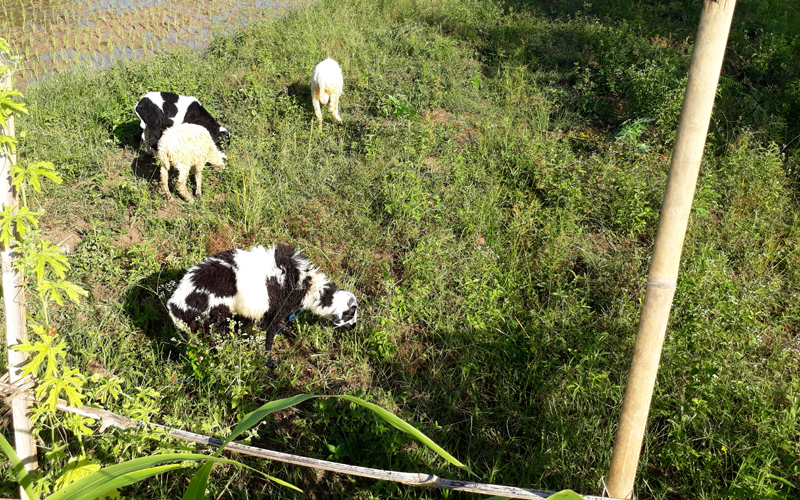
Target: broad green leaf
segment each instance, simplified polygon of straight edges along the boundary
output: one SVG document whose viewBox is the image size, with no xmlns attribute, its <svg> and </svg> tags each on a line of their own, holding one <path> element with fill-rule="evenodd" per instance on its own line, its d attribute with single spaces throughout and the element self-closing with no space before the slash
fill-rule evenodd
<svg viewBox="0 0 800 500">
<path fill-rule="evenodd" d="M 272 413 L 278 411 L 294 406 L 317 396 L 309 394 L 302 394 L 291 397 L 266 403 L 261 407 L 246 415 L 242 419 L 216 453 L 216 457 L 221 453 L 225 446 L 241 434 L 253 426 L 260 422 L 263 418 Z"/>
<path fill-rule="evenodd" d="M 269 402 L 250 413 L 245 415 L 230 435 L 219 448 L 214 456 L 219 456 L 226 446 L 243 432 L 260 422 L 263 418 L 271 413 L 285 409 L 296 405 L 316 396 L 314 395 L 303 394 L 275 401 Z M 197 495 L 203 495 L 214 463 L 209 462 L 199 469 L 193 476 L 182 500 L 198 499 L 203 497 Z"/>
<path fill-rule="evenodd" d="M 20 188 L 23 183 L 31 185 L 37 192 L 41 192 L 41 184 L 40 177 L 46 177 L 59 185 L 63 180 L 57 172 L 53 163 L 49 162 L 40 161 L 29 163 L 26 165 L 15 165 L 11 167 L 12 183 L 15 187 Z"/>
<path fill-rule="evenodd" d="M 31 500 L 39 500 L 40 497 L 33 491 L 31 478 L 11 444 L 6 439 L 1 433 L 0 436 L 0 447 L 7 456 L 17 476 L 19 482 Z"/>
<path fill-rule="evenodd" d="M 14 237 L 12 226 L 14 226 L 21 239 L 29 231 L 38 227 L 38 217 L 42 214 L 37 212 L 32 212 L 26 207 L 21 207 L 16 215 L 11 213 L 17 206 L 5 206 L 0 213 L 0 242 L 6 246 L 10 246 L 11 239 Z"/>
<path fill-rule="evenodd" d="M 58 398 L 63 394 L 71 406 L 81 406 L 83 397 L 82 392 L 83 385 L 86 379 L 77 369 L 65 367 L 62 374 L 57 377 L 44 378 L 39 381 L 39 385 L 36 388 L 36 394 L 39 399 L 45 398 L 41 404 L 51 411 L 55 411 L 55 407 L 58 403 Z"/>
<path fill-rule="evenodd" d="M 11 97 L 22 96 L 20 92 L 14 89 L 0 92 L 0 118 L 4 121 L 6 120 L 15 112 L 28 114 L 26 107 L 24 102 L 13 101 Z"/>
<path fill-rule="evenodd" d="M 71 483 L 101 469 L 102 465 L 98 462 L 85 458 L 75 461 L 70 461 L 61 476 L 56 479 L 54 487 L 57 490 L 61 489 Z"/>
<path fill-rule="evenodd" d="M 76 304 L 80 302 L 80 296 L 84 296 L 89 295 L 87 291 L 72 283 L 64 280 L 55 280 L 57 281 L 44 280 L 36 287 L 43 301 L 53 300 L 60 305 L 63 305 L 63 298 L 60 292 L 66 293 L 69 299 Z"/>
<path fill-rule="evenodd" d="M 11 348 L 20 352 L 35 353 L 35 354 L 24 367 L 22 375 L 24 377 L 31 374 L 35 376 L 39 374 L 40 367 L 44 364 L 45 368 L 44 378 L 53 378 L 57 376 L 57 369 L 59 361 L 65 359 L 67 346 L 65 342 L 58 342 L 58 335 L 47 335 L 38 325 L 31 324 L 32 329 L 43 339 L 32 343 L 30 339 Z"/>
<path fill-rule="evenodd" d="M 13 137 L 5 135 L 0 134 L 0 150 L 4 150 L 8 152 L 12 152 L 15 151 L 18 141 Z"/>
<path fill-rule="evenodd" d="M 372 411 L 398 429 L 410 435 L 427 446 L 449 462 L 467 471 L 472 474 L 471 469 L 453 457 L 420 431 L 385 409 L 356 397 L 347 395 L 331 396 L 352 402 Z M 270 402 L 246 415 L 234 429 L 231 434 L 220 447 L 214 456 L 218 456 L 229 443 L 245 431 L 260 422 L 268 414 L 294 406 L 314 397 L 329 397 L 307 394 L 301 394 L 292 397 Z M 190 500 L 202 498 L 200 494 L 205 491 L 207 483 L 213 464 L 209 463 L 199 469 L 194 475 L 182 500 Z"/>
<path fill-rule="evenodd" d="M 186 467 L 181 464 L 162 466 L 161 465 L 169 462 L 184 461 L 215 461 L 235 465 L 239 463 L 231 460 L 198 454 L 186 453 L 174 453 L 172 454 L 155 455 L 135 459 L 111 466 L 90 474 L 72 483 L 48 497 L 48 500 L 90 500 L 111 490 L 126 486 L 163 472 L 179 468 Z"/>
<path fill-rule="evenodd" d="M 110 468 L 100 470 L 87 477 L 88 478 L 96 474 L 102 476 L 102 482 L 74 491 L 70 488 L 78 484 L 83 480 L 79 480 L 69 485 L 62 490 L 56 492 L 47 498 L 58 498 L 62 500 L 92 500 L 125 486 L 132 484 L 162 473 L 184 468 L 183 464 L 169 464 L 150 468 L 121 475 L 112 478 L 106 471 Z M 69 490 L 69 494 L 58 495 Z"/>
<path fill-rule="evenodd" d="M 548 500 L 584 500 L 582 496 L 578 494 L 571 490 L 563 490 L 549 497 L 548 496 Z"/>
<path fill-rule="evenodd" d="M 201 500 L 205 498 L 205 491 L 207 486 L 207 482 L 213 466 L 213 462 L 207 462 L 195 472 L 181 500 Z"/>
<path fill-rule="evenodd" d="M 37 279 L 37 283 L 41 283 L 44 277 L 46 266 L 51 268 L 59 279 L 64 279 L 66 275 L 66 271 L 70 268 L 66 255 L 62 252 L 60 248 L 48 241 L 41 241 L 37 244 L 29 247 L 24 257 L 26 266 L 35 272 Z"/>
<path fill-rule="evenodd" d="M 435 443 L 419 430 L 404 421 L 392 413 L 378 406 L 351 395 L 339 395 L 334 397 L 352 402 L 370 410 L 398 429 L 413 437 L 441 456 L 443 458 L 452 464 L 463 469 L 472 474 L 471 469 L 459 461 Z"/>
</svg>

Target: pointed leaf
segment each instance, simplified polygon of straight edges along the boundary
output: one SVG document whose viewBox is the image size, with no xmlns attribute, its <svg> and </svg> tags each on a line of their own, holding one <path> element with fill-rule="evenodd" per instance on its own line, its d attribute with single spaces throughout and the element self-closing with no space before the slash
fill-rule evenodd
<svg viewBox="0 0 800 500">
<path fill-rule="evenodd" d="M 82 389 L 85 382 L 85 377 L 76 369 L 65 367 L 62 374 L 56 377 L 45 378 L 41 380 L 36 388 L 36 394 L 39 399 L 45 399 L 40 403 L 53 412 L 58 402 L 58 398 L 63 394 L 71 406 L 81 407 L 83 398 Z"/>
<path fill-rule="evenodd" d="M 21 239 L 27 232 L 39 226 L 37 217 L 42 213 L 32 212 L 26 207 L 21 207 L 16 214 L 12 213 L 18 206 L 4 206 L 2 211 L 0 211 L 0 242 L 7 246 L 10 246 L 10 242 L 14 235 L 13 231 L 15 228 Z"/>
<path fill-rule="evenodd" d="M 235 461 L 198 454 L 184 453 L 169 454 L 148 456 L 128 461 L 102 469 L 76 481 L 49 496 L 47 500 L 88 500 L 93 499 L 111 490 L 129 485 L 160 473 L 184 467 L 182 464 L 176 464 L 161 466 L 161 464 L 178 461 L 214 461 L 232 464 L 239 464 Z"/>
<path fill-rule="evenodd" d="M 6 439 L 1 433 L 0 436 L 0 447 L 5 454 L 7 455 L 16 474 L 20 484 L 23 488 L 31 500 L 39 500 L 40 497 L 33 491 L 31 478 L 11 444 Z"/>
<path fill-rule="evenodd" d="M 278 411 L 294 406 L 317 396 L 309 394 L 301 394 L 295 396 L 267 403 L 250 413 L 245 415 L 216 453 L 216 457 L 221 453 L 225 446 L 241 434 L 253 426 L 260 422 L 263 418 L 272 413 Z"/>
<path fill-rule="evenodd" d="M 15 151 L 18 141 L 13 137 L 6 135 L 0 134 L 0 149 L 10 152 Z"/>
<path fill-rule="evenodd" d="M 34 272 L 37 277 L 37 284 L 43 281 L 46 267 L 50 267 L 59 279 L 65 278 L 66 272 L 70 267 L 66 256 L 61 249 L 46 239 L 33 246 L 28 246 L 24 257 L 26 267 Z"/>
<path fill-rule="evenodd" d="M 205 492 L 207 484 L 214 462 L 209 461 L 197 470 L 193 476 L 181 500 L 201 500 L 205 498 Z"/>
<path fill-rule="evenodd" d="M 260 422 L 268 414 L 288 408 L 303 402 L 316 396 L 304 394 L 275 401 L 269 402 L 250 413 L 244 416 L 234 429 L 230 435 L 219 448 L 215 455 L 218 456 L 230 442 L 248 429 Z M 187 500 L 201 498 L 197 496 L 200 492 L 204 492 L 214 463 L 208 463 L 199 469 L 192 478 L 186 492 L 181 500 Z"/>
<path fill-rule="evenodd" d="M 56 301 L 59 305 L 63 305 L 63 298 L 60 292 L 65 292 L 70 299 L 75 303 L 79 303 L 80 297 L 88 295 L 87 291 L 72 283 L 64 280 L 57 280 L 55 281 L 45 280 L 36 287 L 43 301 L 52 300 Z"/>
<path fill-rule="evenodd" d="M 55 378 L 59 361 L 64 359 L 66 355 L 66 342 L 58 342 L 58 335 L 47 335 L 38 325 L 31 323 L 31 328 L 40 336 L 42 340 L 32 342 L 28 340 L 12 347 L 12 349 L 22 352 L 35 353 L 25 366 L 23 370 L 23 377 L 32 374 L 35 376 L 39 374 L 40 367 L 44 364 L 45 368 L 44 378 Z"/>
<path fill-rule="evenodd" d="M 441 456 L 443 458 L 452 464 L 463 469 L 472 474 L 471 469 L 459 461 L 439 446 L 419 430 L 404 421 L 392 413 L 378 406 L 351 395 L 339 395 L 334 397 L 352 402 L 370 410 L 398 429 L 413 437 Z"/>
<path fill-rule="evenodd" d="M 24 183 L 29 184 L 38 192 L 41 192 L 41 184 L 40 177 L 46 177 L 59 185 L 63 180 L 57 172 L 53 163 L 40 161 L 41 162 L 32 162 L 25 165 L 20 164 L 12 166 L 11 171 L 13 185 L 18 188 Z"/>
</svg>

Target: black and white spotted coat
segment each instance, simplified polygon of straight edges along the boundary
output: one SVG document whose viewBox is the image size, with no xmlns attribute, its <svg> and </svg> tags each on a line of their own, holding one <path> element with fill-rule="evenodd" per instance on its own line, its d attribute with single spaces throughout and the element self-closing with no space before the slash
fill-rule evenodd
<svg viewBox="0 0 800 500">
<path fill-rule="evenodd" d="M 337 326 L 353 328 L 357 320 L 357 305 L 355 296 L 351 292 L 339 289 L 305 257 L 286 244 L 269 247 L 257 246 L 248 251 L 239 249 L 227 250 L 209 257 L 189 269 L 167 303 L 167 309 L 176 327 L 188 333 L 203 332 L 224 332 L 237 323 L 242 329 L 256 325 L 266 332 L 266 353 L 271 350 L 275 334 L 295 310 L 308 310 L 317 315 L 329 319 Z"/>
<path fill-rule="evenodd" d="M 140 119 L 140 126 L 142 130 L 142 142 L 148 153 L 155 155 L 158 143 L 164 131 L 176 124 L 189 123 L 199 125 L 207 129 L 216 146 L 223 150 L 230 138 L 230 132 L 218 123 L 214 118 L 200 103 L 196 98 L 168 92 L 161 92 L 153 91 L 146 94 L 138 101 L 135 107 L 135 113 Z"/>
</svg>

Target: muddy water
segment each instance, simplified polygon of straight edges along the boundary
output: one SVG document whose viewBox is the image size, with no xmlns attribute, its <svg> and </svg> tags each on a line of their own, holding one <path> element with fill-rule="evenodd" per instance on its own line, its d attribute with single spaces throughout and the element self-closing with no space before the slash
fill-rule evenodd
<svg viewBox="0 0 800 500">
<path fill-rule="evenodd" d="M 107 66 L 118 60 L 135 58 L 142 55 L 166 51 L 179 46 L 198 48 L 205 46 L 216 32 L 230 32 L 235 27 L 269 19 L 288 8 L 299 5 L 303 1 L 273 0 L 211 0 L 205 1 L 161 0 L 0 0 L 0 37 L 6 38 L 22 57 L 16 87 L 23 87 L 48 75 L 79 64 Z"/>
</svg>

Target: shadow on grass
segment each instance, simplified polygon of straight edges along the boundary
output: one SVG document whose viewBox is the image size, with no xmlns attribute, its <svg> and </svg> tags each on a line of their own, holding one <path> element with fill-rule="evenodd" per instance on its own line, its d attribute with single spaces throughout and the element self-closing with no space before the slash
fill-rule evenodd
<svg viewBox="0 0 800 500">
<path fill-rule="evenodd" d="M 183 269 L 167 269 L 148 276 L 135 285 L 129 288 L 123 300 L 123 310 L 129 317 L 136 328 L 153 340 L 165 346 L 164 355 L 169 359 L 178 359 L 182 353 L 182 348 L 178 347 L 174 339 L 185 335 L 175 328 L 166 309 L 166 303 L 185 272 Z"/>
<path fill-rule="evenodd" d="M 114 126 L 113 131 L 114 139 L 123 147 L 129 147 L 133 149 L 138 148 L 140 143 L 142 130 L 139 121 L 130 121 Z"/>
<path fill-rule="evenodd" d="M 130 171 L 136 176 L 150 182 L 160 179 L 160 167 L 154 157 L 142 151 L 140 151 L 137 157 L 134 158 L 130 166 Z"/>
</svg>

